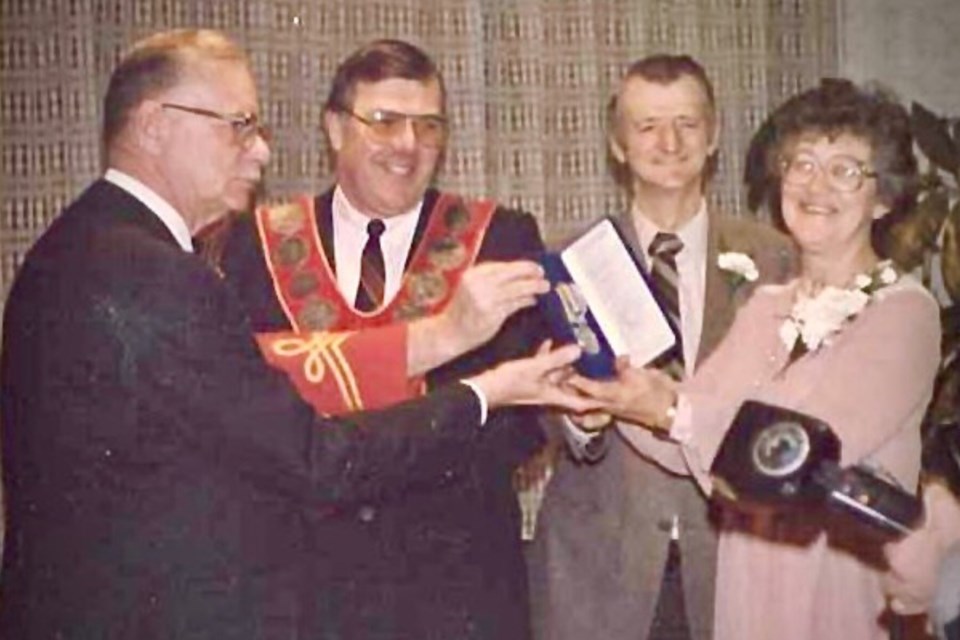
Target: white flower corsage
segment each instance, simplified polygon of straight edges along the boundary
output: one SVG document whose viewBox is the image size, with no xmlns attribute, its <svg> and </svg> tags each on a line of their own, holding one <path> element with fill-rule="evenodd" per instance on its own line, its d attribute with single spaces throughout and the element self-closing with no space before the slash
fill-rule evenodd
<svg viewBox="0 0 960 640">
<path fill-rule="evenodd" d="M 844 288 L 829 286 L 823 288 L 813 295 L 798 295 L 791 311 L 779 329 L 779 337 L 790 353 L 789 364 L 805 354 L 829 345 L 836 334 L 862 311 L 871 300 L 876 291 L 897 281 L 899 275 L 890 261 L 882 261 L 868 274 L 860 274 L 856 276 L 852 287 Z"/>
<path fill-rule="evenodd" d="M 729 272 L 733 279 L 732 283 L 735 287 L 746 282 L 755 282 L 759 277 L 759 271 L 754 261 L 749 255 L 739 252 L 728 251 L 719 254 L 717 260 L 717 266 L 722 270 Z"/>
</svg>

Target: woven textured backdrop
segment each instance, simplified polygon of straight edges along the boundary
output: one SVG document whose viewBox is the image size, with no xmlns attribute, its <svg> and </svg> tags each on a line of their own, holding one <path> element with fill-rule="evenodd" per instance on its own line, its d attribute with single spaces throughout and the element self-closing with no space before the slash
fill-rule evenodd
<svg viewBox="0 0 960 640">
<path fill-rule="evenodd" d="M 716 82 L 724 132 L 715 198 L 727 211 L 741 212 L 739 179 L 746 140 L 763 116 L 786 96 L 836 71 L 836 0 L 419 0 L 384 2 L 346 0 L 2 0 L 0 8 L 0 300 L 5 293 L 25 251 L 56 213 L 101 171 L 98 136 L 100 101 L 109 73 L 120 52 L 136 38 L 163 27 L 206 26 L 226 30 L 248 48 L 261 89 L 262 111 L 276 133 L 267 193 L 270 200 L 326 187 L 329 166 L 319 125 L 321 105 L 336 63 L 355 47 L 377 36 L 401 37 L 420 44 L 436 58 L 446 76 L 454 133 L 440 180 L 441 186 L 526 207 L 537 215 L 548 240 L 559 240 L 598 216 L 619 209 L 624 202 L 607 173 L 602 108 L 626 63 L 653 52 L 689 52 L 702 61 Z"/>
</svg>

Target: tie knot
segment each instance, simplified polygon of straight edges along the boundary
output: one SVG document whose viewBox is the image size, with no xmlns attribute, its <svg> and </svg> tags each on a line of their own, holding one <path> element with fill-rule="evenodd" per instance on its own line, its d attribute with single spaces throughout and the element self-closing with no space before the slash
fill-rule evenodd
<svg viewBox="0 0 960 640">
<path fill-rule="evenodd" d="M 370 238 L 377 240 L 383 233 L 385 229 L 385 223 L 380 219 L 373 219 L 368 222 L 367 229 L 367 233 Z"/>
<path fill-rule="evenodd" d="M 674 257 L 683 249 L 683 241 L 675 234 L 671 233 L 659 232 L 655 236 L 650 246 L 649 253 L 653 256 L 670 256 Z"/>
</svg>

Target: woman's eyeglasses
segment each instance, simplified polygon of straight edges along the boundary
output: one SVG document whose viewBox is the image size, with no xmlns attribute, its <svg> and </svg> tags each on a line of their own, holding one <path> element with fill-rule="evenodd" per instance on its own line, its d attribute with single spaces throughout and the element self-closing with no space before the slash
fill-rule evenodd
<svg viewBox="0 0 960 640">
<path fill-rule="evenodd" d="M 805 186 L 811 183 L 818 172 L 823 172 L 832 188 L 837 191 L 850 193 L 858 191 L 867 178 L 877 178 L 877 173 L 868 168 L 867 164 L 851 156 L 841 155 L 834 156 L 822 163 L 812 155 L 804 154 L 798 154 L 791 157 L 782 159 L 780 164 L 782 182 L 794 186 Z"/>
</svg>

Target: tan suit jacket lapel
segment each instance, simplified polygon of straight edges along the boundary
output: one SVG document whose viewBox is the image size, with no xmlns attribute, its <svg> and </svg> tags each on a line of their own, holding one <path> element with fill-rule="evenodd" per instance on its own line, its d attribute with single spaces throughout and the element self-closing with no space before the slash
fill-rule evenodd
<svg viewBox="0 0 960 640">
<path fill-rule="evenodd" d="M 640 246 L 640 242 L 631 215 L 628 211 L 619 215 L 614 218 L 616 225 L 627 245 L 642 269 L 647 270 L 645 250 Z"/>
<path fill-rule="evenodd" d="M 717 256 L 725 245 L 723 237 L 723 222 L 719 215 L 708 211 L 708 235 L 705 277 L 704 319 L 697 355 L 697 366 L 699 366 L 718 344 L 729 328 L 735 315 L 736 301 L 730 297 L 730 285 L 726 274 L 717 267 Z M 629 212 L 618 216 L 617 223 L 626 242 L 643 269 L 647 268 L 645 251 L 641 245 Z"/>
<path fill-rule="evenodd" d="M 698 368 L 716 347 L 727 332 L 734 318 L 736 309 L 736 300 L 731 296 L 729 278 L 717 265 L 717 259 L 725 245 L 723 237 L 723 222 L 719 215 L 712 212 L 709 219 L 706 264 L 706 276 L 703 325 L 696 363 Z"/>
</svg>

